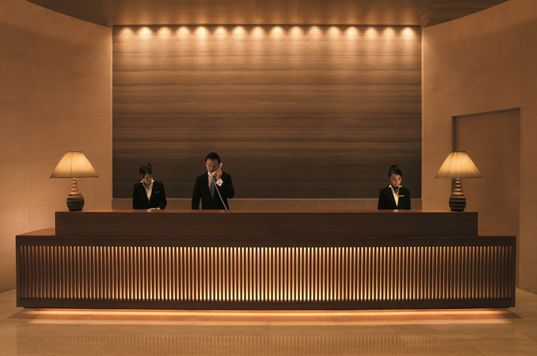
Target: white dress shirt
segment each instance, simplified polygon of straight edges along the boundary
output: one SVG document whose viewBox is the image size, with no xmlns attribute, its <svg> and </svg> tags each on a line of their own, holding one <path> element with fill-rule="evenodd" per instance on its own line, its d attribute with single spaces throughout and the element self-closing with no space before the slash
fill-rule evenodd
<svg viewBox="0 0 537 356">
<path fill-rule="evenodd" d="M 146 191 L 146 194 L 148 201 L 151 199 L 153 183 L 154 183 L 154 179 L 152 179 L 150 184 L 148 188 L 143 181 L 143 179 L 141 182 Z"/>
<path fill-rule="evenodd" d="M 392 192 L 396 205 L 397 207 L 398 205 L 399 199 L 399 195 L 398 193 L 399 189 L 403 186 L 399 186 L 396 192 L 396 190 L 395 190 L 391 184 L 389 184 L 389 186 Z"/>
<path fill-rule="evenodd" d="M 210 187 L 210 185 L 212 180 L 211 176 L 213 176 L 214 178 L 215 172 L 209 173 L 208 171 L 208 183 Z M 216 183 L 219 187 L 221 187 L 223 183 L 223 181 L 221 178 L 217 180 Z"/>
</svg>

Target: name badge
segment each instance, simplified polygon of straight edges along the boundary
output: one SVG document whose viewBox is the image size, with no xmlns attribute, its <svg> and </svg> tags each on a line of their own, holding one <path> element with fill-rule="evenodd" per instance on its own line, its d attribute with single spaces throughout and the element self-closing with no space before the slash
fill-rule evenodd
<svg viewBox="0 0 537 356">
<path fill-rule="evenodd" d="M 399 198 L 404 197 L 406 196 L 404 195 L 399 195 L 398 194 Z"/>
</svg>

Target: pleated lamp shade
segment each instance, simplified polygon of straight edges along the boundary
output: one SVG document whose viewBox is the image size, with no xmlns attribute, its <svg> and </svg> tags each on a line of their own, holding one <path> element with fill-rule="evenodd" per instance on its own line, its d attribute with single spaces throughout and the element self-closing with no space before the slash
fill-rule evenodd
<svg viewBox="0 0 537 356">
<path fill-rule="evenodd" d="M 53 178 L 83 178 L 98 177 L 94 168 L 83 152 L 79 151 L 72 151 L 65 153 L 49 177 Z"/>
<path fill-rule="evenodd" d="M 438 171 L 436 175 L 437 178 L 477 178 L 481 177 L 480 173 L 478 169 L 474 163 L 469 155 L 464 151 L 453 151 L 447 156 L 442 165 Z"/>
</svg>

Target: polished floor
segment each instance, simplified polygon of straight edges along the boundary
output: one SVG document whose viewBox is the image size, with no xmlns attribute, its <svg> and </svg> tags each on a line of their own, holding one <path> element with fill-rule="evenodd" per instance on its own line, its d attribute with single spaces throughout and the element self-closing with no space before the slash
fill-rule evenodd
<svg viewBox="0 0 537 356">
<path fill-rule="evenodd" d="M 178 311 L 100 310 L 26 309 L 15 308 L 15 290 L 0 294 L 0 355 L 294 355 L 442 355 L 537 355 L 537 295 L 521 291 L 517 291 L 517 307 L 506 310 L 501 309 L 369 311 Z"/>
</svg>

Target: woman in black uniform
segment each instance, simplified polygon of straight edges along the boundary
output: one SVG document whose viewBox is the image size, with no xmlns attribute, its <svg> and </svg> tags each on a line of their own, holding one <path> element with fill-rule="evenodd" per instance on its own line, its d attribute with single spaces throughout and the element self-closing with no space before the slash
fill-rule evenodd
<svg viewBox="0 0 537 356">
<path fill-rule="evenodd" d="M 152 166 L 148 162 L 148 164 L 139 168 L 140 182 L 134 184 L 132 196 L 133 204 L 133 209 L 139 209 L 154 210 L 165 209 L 167 202 L 163 183 L 160 182 L 153 179 Z"/>
<path fill-rule="evenodd" d="M 410 191 L 401 185 L 403 174 L 400 168 L 394 165 L 389 168 L 388 175 L 390 183 L 388 186 L 380 190 L 378 201 L 378 209 L 383 210 L 411 209 L 411 200 Z"/>
</svg>

